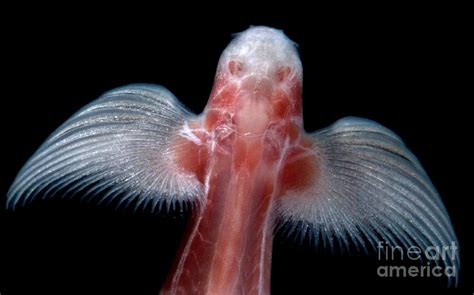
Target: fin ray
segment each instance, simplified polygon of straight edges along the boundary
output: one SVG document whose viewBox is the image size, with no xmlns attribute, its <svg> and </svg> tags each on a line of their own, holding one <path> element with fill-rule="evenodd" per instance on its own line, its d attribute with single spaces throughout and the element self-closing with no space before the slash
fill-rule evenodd
<svg viewBox="0 0 474 295">
<path fill-rule="evenodd" d="M 137 209 L 146 200 L 152 199 L 156 202 L 193 201 L 203 197 L 203 186 L 195 176 L 178 168 L 171 154 L 173 147 L 170 143 L 185 123 L 193 114 L 184 108 L 170 92 L 161 86 L 140 84 L 123 87 L 110 91 L 77 112 L 51 135 L 24 166 L 16 178 L 7 195 L 7 207 L 13 208 L 21 203 L 31 202 L 39 192 L 45 192 L 48 196 L 64 189 L 69 193 L 83 192 L 90 194 L 100 191 L 107 192 L 103 201 L 116 198 L 120 193 L 126 197 L 128 203 L 138 197 Z"/>
<path fill-rule="evenodd" d="M 370 120 L 352 117 L 339 120 L 329 127 L 312 134 L 314 146 L 313 151 L 320 162 L 320 177 L 310 187 L 303 191 L 288 191 L 281 199 L 279 210 L 284 222 L 305 223 L 310 225 L 315 235 L 323 235 L 323 248 L 327 239 L 330 248 L 334 247 L 332 240 L 335 236 L 339 243 L 347 243 L 350 239 L 354 244 L 361 243 L 364 250 L 370 245 L 375 249 L 379 240 L 383 238 L 390 246 L 418 246 L 424 248 L 431 246 L 450 246 L 453 241 L 457 246 L 457 239 L 445 208 L 436 190 L 418 160 L 406 147 L 400 138 L 390 130 Z M 437 263 L 455 267 L 459 271 L 459 254 Z M 448 277 L 448 284 L 457 283 L 457 277 Z"/>
</svg>

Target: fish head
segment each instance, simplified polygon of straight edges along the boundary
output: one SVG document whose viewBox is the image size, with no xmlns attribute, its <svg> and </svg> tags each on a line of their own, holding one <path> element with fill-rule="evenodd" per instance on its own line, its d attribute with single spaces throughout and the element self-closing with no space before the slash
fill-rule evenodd
<svg viewBox="0 0 474 295">
<path fill-rule="evenodd" d="M 296 46 L 281 30 L 260 26 L 252 27 L 241 33 L 237 34 L 221 55 L 218 66 L 214 86 L 206 110 L 219 112 L 219 117 L 232 117 L 237 125 L 242 126 L 245 132 L 251 127 L 253 133 L 259 133 L 266 129 L 270 123 L 279 120 L 291 120 L 302 126 L 301 92 L 302 86 L 302 66 Z"/>
<path fill-rule="evenodd" d="M 257 92 L 256 98 L 270 96 L 272 90 L 276 88 L 292 87 L 294 83 L 301 84 L 302 79 L 302 65 L 294 42 L 287 38 L 282 31 L 271 28 L 258 26 L 260 27 L 253 27 L 241 33 L 237 34 L 235 38 L 224 51 L 220 59 L 218 67 L 218 75 L 222 75 L 225 80 L 232 83 L 239 84 L 241 91 Z"/>
</svg>

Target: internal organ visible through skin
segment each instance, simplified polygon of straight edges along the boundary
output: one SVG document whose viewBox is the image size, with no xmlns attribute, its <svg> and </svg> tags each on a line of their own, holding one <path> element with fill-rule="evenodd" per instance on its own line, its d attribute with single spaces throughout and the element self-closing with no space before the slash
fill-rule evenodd
<svg viewBox="0 0 474 295">
<path fill-rule="evenodd" d="M 101 195 L 101 201 L 116 201 L 117 205 L 158 208 L 165 204 L 192 202 L 194 206 L 191 219 L 173 268 L 162 289 L 162 294 L 268 294 L 270 290 L 270 274 L 273 227 L 277 223 L 331 249 L 355 247 L 366 253 L 383 241 L 394 247 L 454 247 L 452 256 L 439 262 L 446 268 L 450 267 L 454 276 L 447 277 L 448 287 L 456 284 L 460 261 L 456 252 L 457 238 L 441 199 L 420 163 L 395 133 L 375 122 L 363 118 L 349 117 L 341 119 L 326 128 L 307 134 L 303 129 L 301 97 L 302 66 L 294 44 L 280 31 L 264 27 L 252 27 L 236 37 L 223 52 L 219 61 L 214 87 L 204 112 L 197 116 L 186 110 L 168 90 L 158 85 L 130 85 L 111 90 L 80 110 L 51 134 L 19 172 L 7 194 L 6 207 L 12 209 L 27 204 L 40 195 L 53 196 L 62 191 L 83 197 Z"/>
<path fill-rule="evenodd" d="M 301 66 L 298 61 L 286 58 L 285 53 L 295 58 L 294 48 L 281 32 L 266 28 L 256 28 L 248 30 L 259 38 L 251 52 L 233 52 L 232 45 L 221 57 L 214 87 L 206 109 L 198 119 L 188 122 L 175 140 L 182 152 L 178 152 L 176 160 L 180 166 L 197 176 L 204 183 L 207 196 L 193 214 L 174 266 L 162 290 L 162 294 L 268 294 L 270 290 L 271 255 L 275 214 L 275 203 L 285 190 L 303 188 L 316 178 L 318 171 L 317 159 L 311 149 L 311 141 L 302 129 L 301 86 Z M 272 50 L 287 50 L 291 52 L 277 52 L 283 58 L 274 60 L 270 55 Z"/>
</svg>

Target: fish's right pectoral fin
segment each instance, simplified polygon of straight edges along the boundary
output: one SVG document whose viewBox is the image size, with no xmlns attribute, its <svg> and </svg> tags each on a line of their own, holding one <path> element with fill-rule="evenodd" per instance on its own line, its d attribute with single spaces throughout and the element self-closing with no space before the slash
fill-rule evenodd
<svg viewBox="0 0 474 295">
<path fill-rule="evenodd" d="M 435 188 L 415 156 L 411 153 L 398 136 L 386 128 L 370 120 L 349 117 L 340 120 L 327 128 L 312 134 L 313 147 L 303 165 L 298 164 L 292 171 L 300 173 L 310 169 L 311 182 L 301 175 L 290 179 L 304 184 L 297 190 L 289 189 L 282 197 L 279 203 L 280 216 L 283 224 L 287 224 L 303 233 L 310 233 L 312 239 L 332 249 L 337 245 L 344 250 L 354 246 L 364 252 L 371 248 L 376 249 L 381 241 L 390 246 L 418 247 L 424 251 L 432 246 L 440 249 L 453 248 L 450 256 L 436 261 L 437 264 L 454 269 L 454 276 L 448 278 L 450 284 L 457 281 L 457 274 L 460 262 L 457 250 L 457 240 L 447 212 Z"/>
<path fill-rule="evenodd" d="M 10 189 L 7 196 L 7 207 L 13 208 L 32 200 L 39 194 L 48 197 L 60 191 L 66 194 L 89 196 L 101 195 L 101 200 L 116 200 L 120 204 L 127 204 L 134 201 L 136 206 L 149 204 L 153 208 L 164 203 L 172 204 L 176 202 L 196 202 L 204 197 L 203 185 L 197 172 L 201 163 L 190 160 L 184 163 L 181 159 L 193 159 L 193 143 L 181 139 L 180 131 L 194 115 L 184 108 L 170 92 L 161 86 L 141 84 L 122 87 L 108 92 L 76 113 L 52 134 L 22 168 Z"/>
</svg>

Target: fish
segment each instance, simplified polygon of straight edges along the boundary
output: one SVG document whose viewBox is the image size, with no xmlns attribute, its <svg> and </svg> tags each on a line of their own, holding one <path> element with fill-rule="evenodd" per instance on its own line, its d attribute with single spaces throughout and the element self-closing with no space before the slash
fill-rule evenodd
<svg viewBox="0 0 474 295">
<path fill-rule="evenodd" d="M 160 294 L 270 294 L 272 246 L 275 228 L 284 227 L 303 236 L 310 236 L 316 246 L 349 248 L 354 246 L 365 254 L 381 245 L 426 248 L 432 246 L 447 247 L 457 240 L 450 218 L 437 191 L 417 158 L 394 132 L 369 119 L 346 117 L 319 131 L 307 133 L 303 125 L 302 87 L 303 69 L 296 45 L 280 30 L 263 26 L 253 26 L 233 38 L 220 57 L 213 87 L 207 105 L 200 115 L 192 113 L 165 87 L 149 84 L 132 84 L 109 91 L 77 112 L 49 136 L 19 172 L 7 194 L 6 205 L 11 210 L 27 205 L 40 195 L 52 197 L 59 193 L 87 196 L 101 195 L 98 204 L 116 201 L 118 205 L 170 210 L 189 203 L 192 212 L 175 261 Z M 441 266 L 455 268 L 454 276 L 448 277 L 448 285 L 456 285 L 460 262 L 458 253 L 452 258 L 435 262 Z"/>
</svg>

